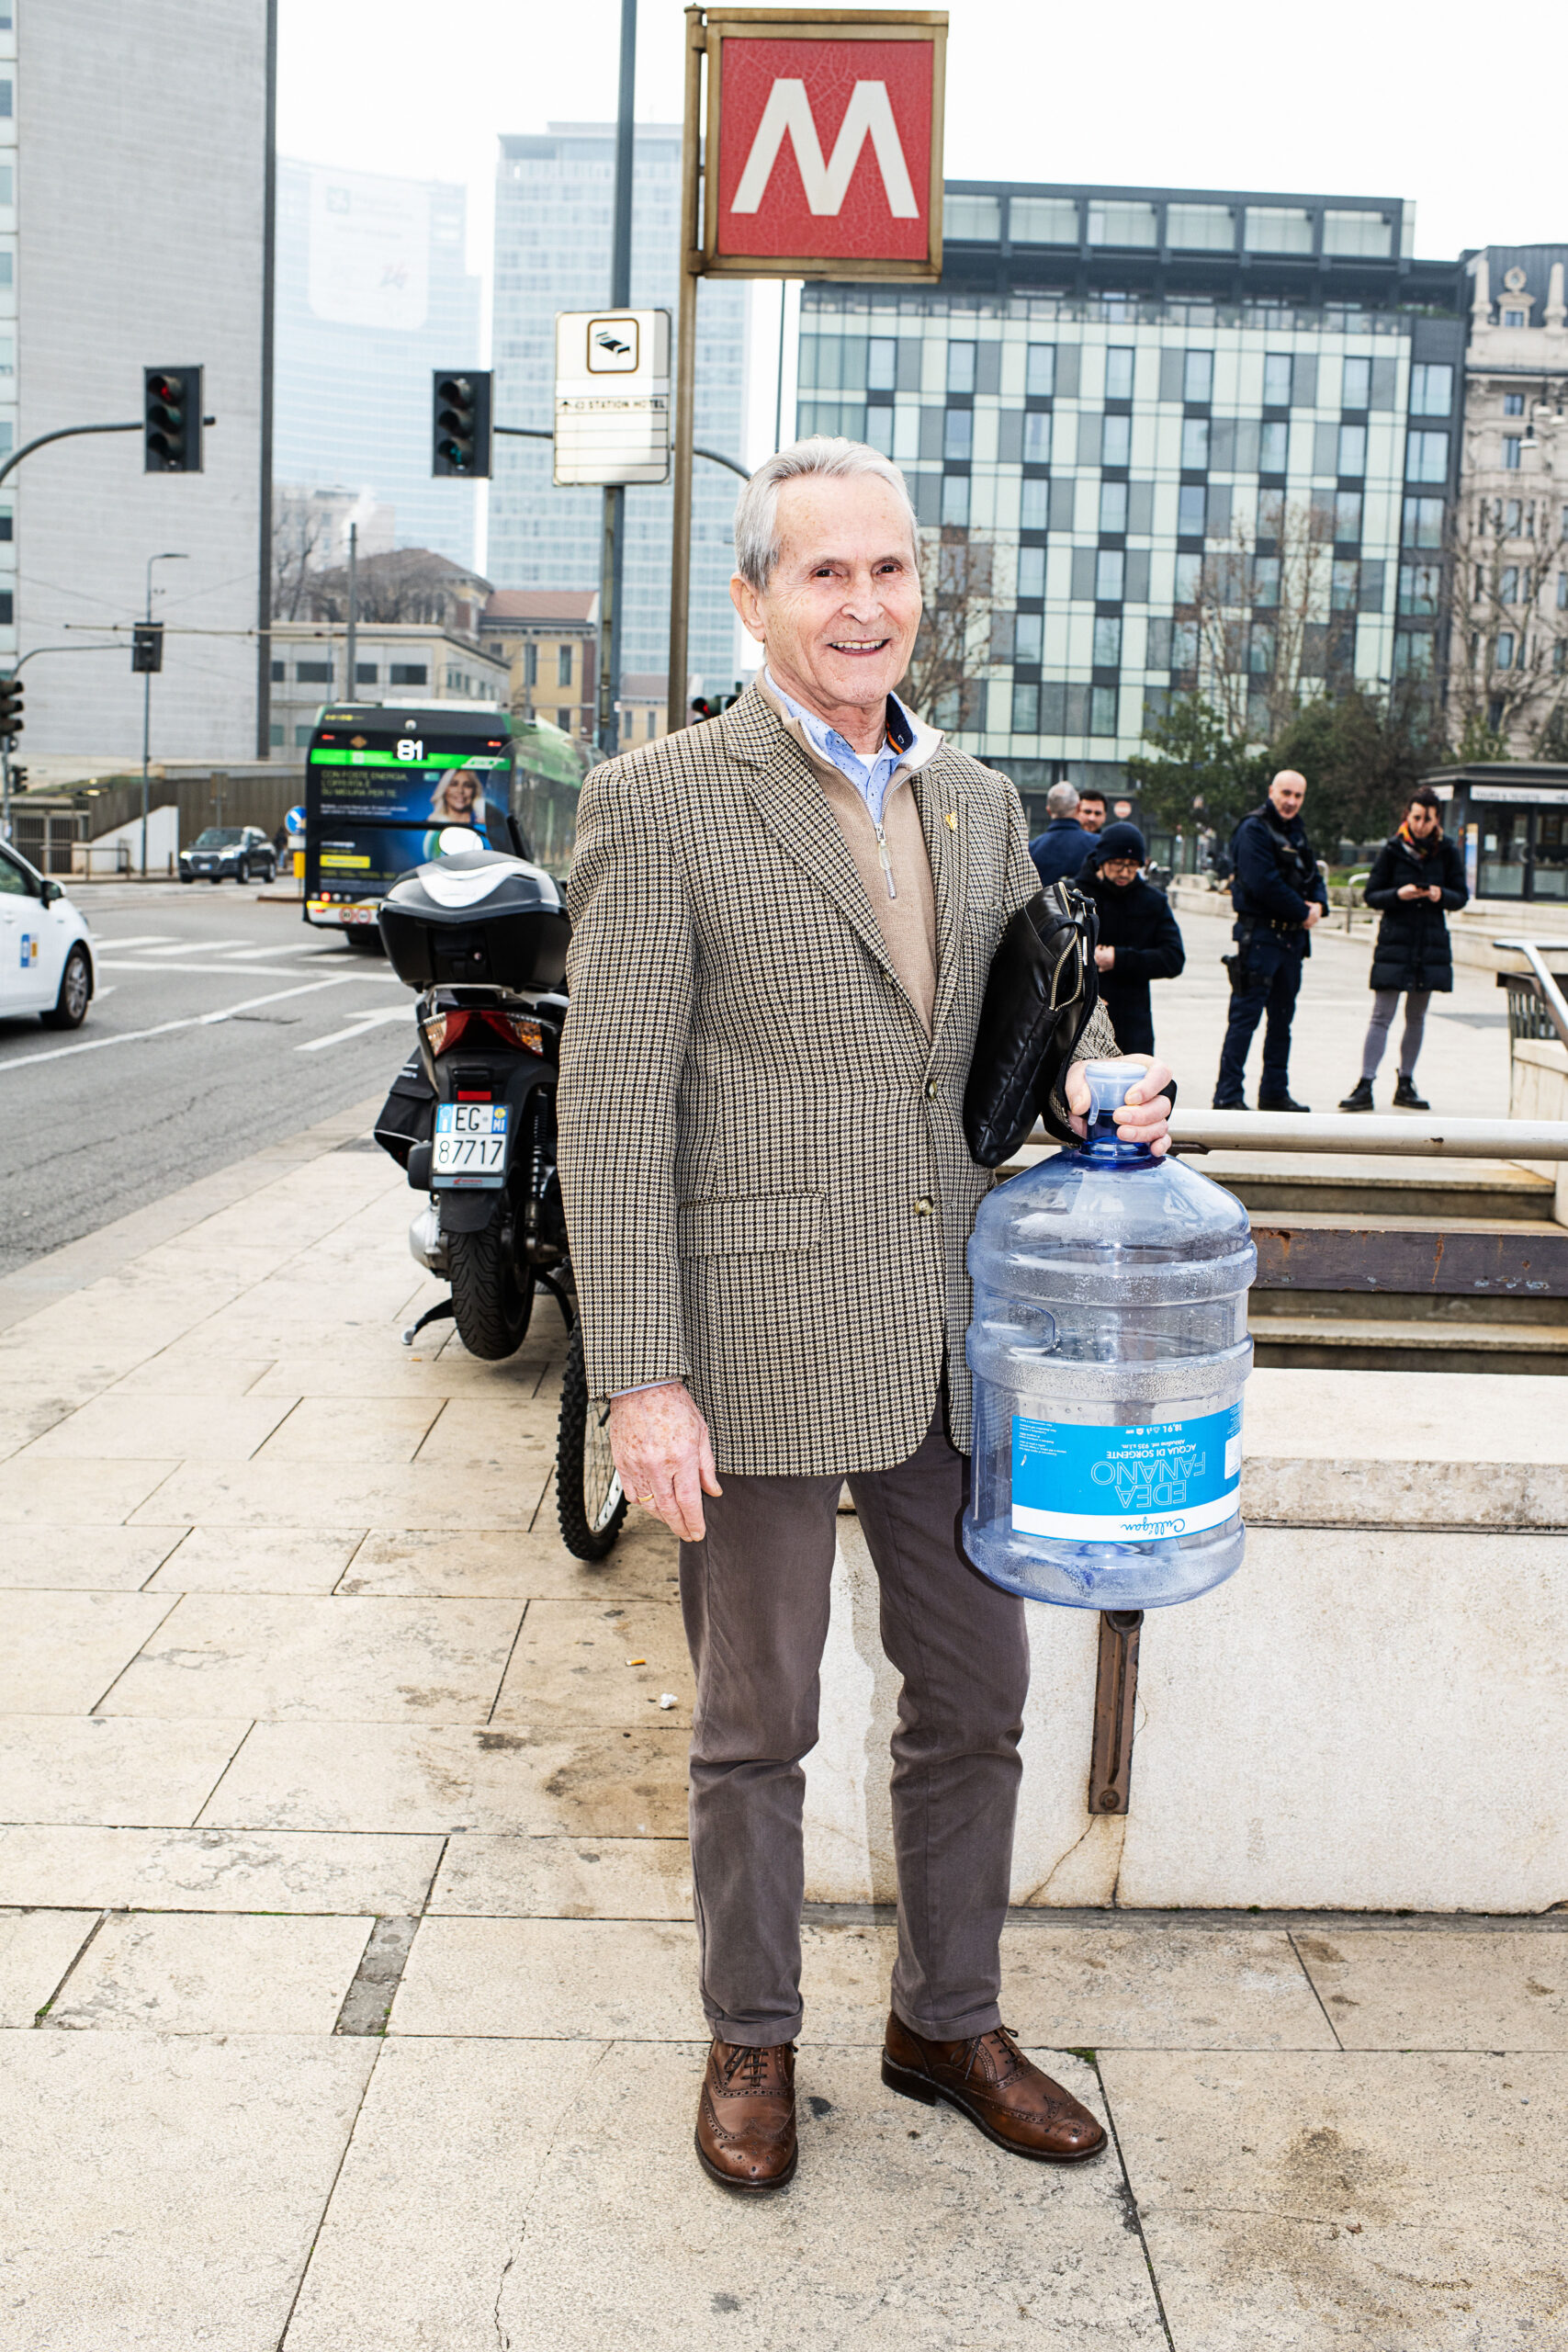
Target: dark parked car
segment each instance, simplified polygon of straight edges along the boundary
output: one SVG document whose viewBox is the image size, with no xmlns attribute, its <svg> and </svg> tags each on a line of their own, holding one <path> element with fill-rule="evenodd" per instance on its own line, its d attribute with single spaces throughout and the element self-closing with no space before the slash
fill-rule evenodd
<svg viewBox="0 0 1568 2352">
<path fill-rule="evenodd" d="M 179 852 L 179 871 L 182 883 L 204 877 L 216 884 L 229 875 L 243 885 L 255 876 L 271 883 L 276 872 L 276 854 L 266 834 L 260 828 L 208 827 L 189 848 Z"/>
</svg>

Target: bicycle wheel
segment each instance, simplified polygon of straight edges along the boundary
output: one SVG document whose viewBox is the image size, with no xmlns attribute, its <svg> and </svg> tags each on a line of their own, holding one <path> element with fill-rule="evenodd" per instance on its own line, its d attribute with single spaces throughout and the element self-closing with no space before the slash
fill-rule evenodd
<svg viewBox="0 0 1568 2352">
<path fill-rule="evenodd" d="M 558 1513 L 563 1544 L 574 1556 L 592 1562 L 605 1558 L 618 1539 L 628 1507 L 612 1455 L 608 1437 L 608 1403 L 589 1397 L 580 1321 L 573 1327 L 563 1379 L 557 1455 Z"/>
</svg>

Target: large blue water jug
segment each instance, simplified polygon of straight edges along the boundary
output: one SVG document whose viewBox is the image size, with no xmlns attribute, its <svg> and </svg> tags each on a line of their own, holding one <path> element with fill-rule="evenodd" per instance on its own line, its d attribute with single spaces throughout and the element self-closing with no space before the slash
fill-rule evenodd
<svg viewBox="0 0 1568 2352">
<path fill-rule="evenodd" d="M 1085 1065 L 1092 1099 L 1089 1138 L 996 1189 L 981 1206 L 968 1252 L 975 1300 L 966 1349 L 975 1384 L 974 1477 L 964 1537 L 968 1558 L 991 1582 L 1027 1598 L 1098 1610 L 1139 1610 L 1187 1600 L 1232 1575 L 1241 1563 L 1246 1537 L 1239 1511 L 1242 1390 L 1251 1362 L 1246 1299 L 1257 1265 L 1246 1211 L 1235 1197 L 1180 1162 L 1118 1140 L 1111 1113 L 1143 1073 L 1136 1064 L 1111 1061 Z"/>
</svg>

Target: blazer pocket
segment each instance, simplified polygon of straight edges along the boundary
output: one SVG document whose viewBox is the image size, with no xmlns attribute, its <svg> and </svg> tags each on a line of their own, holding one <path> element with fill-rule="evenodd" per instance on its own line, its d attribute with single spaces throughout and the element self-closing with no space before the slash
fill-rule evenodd
<svg viewBox="0 0 1568 2352">
<path fill-rule="evenodd" d="M 826 1224 L 827 1198 L 819 1193 L 697 1199 L 679 1204 L 677 1215 L 680 1255 L 694 1258 L 811 1250 L 821 1247 Z"/>
</svg>

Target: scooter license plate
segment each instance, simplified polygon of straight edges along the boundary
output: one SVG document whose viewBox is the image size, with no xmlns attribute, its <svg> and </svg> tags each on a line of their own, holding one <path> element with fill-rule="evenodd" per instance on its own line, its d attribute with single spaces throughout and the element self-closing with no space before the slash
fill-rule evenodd
<svg viewBox="0 0 1568 2352">
<path fill-rule="evenodd" d="M 431 1181 L 434 1188 L 500 1187 L 504 1180 L 508 1109 L 504 1104 L 458 1102 L 437 1105 Z"/>
</svg>

